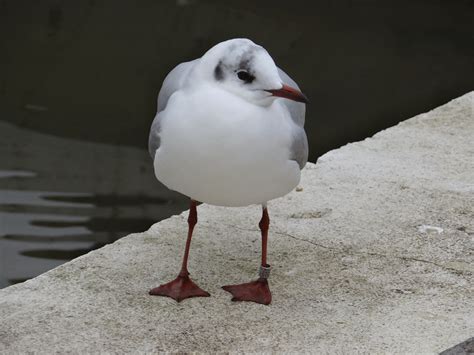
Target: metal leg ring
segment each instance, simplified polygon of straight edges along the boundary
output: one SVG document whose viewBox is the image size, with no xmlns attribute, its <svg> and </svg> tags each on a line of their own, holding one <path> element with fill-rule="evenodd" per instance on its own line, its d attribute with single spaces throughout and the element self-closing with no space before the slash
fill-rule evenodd
<svg viewBox="0 0 474 355">
<path fill-rule="evenodd" d="M 259 271 L 259 277 L 263 279 L 268 279 L 270 275 L 270 271 L 271 269 L 270 265 L 266 265 L 266 266 L 261 265 Z"/>
</svg>

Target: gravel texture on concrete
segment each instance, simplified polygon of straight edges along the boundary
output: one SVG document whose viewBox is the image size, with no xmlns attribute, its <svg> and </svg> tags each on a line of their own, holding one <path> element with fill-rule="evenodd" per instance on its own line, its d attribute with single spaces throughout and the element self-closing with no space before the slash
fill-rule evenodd
<svg viewBox="0 0 474 355">
<path fill-rule="evenodd" d="M 270 306 L 231 302 L 230 294 L 220 289 L 222 285 L 249 281 L 256 277 L 260 252 L 260 238 L 257 224 L 260 218 L 260 207 L 226 208 L 201 205 L 190 257 L 191 276 L 212 297 L 189 299 L 177 304 L 173 299 L 149 296 L 148 289 L 175 277 L 181 260 L 187 226 L 185 213 L 158 223 L 145 232 L 130 235 L 110 245 L 78 258 L 36 278 L 0 291 L 0 352 L 4 354 L 31 351 L 43 353 L 86 352 L 150 352 L 165 351 L 188 352 L 297 352 L 356 353 L 438 353 L 470 338 L 474 333 L 474 93 L 470 93 L 434 110 L 403 122 L 374 136 L 330 152 L 305 168 L 299 190 L 269 203 L 270 218 L 269 261 L 272 265 L 271 286 L 274 300 Z"/>
</svg>

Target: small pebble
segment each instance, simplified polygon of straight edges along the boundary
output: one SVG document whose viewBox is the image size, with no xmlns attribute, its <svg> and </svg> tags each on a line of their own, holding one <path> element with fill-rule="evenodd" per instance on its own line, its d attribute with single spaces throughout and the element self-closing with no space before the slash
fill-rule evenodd
<svg viewBox="0 0 474 355">
<path fill-rule="evenodd" d="M 441 234 L 443 231 L 444 230 L 440 227 L 433 226 L 427 225 L 422 225 L 418 227 L 418 231 L 422 233 L 434 233 Z"/>
</svg>

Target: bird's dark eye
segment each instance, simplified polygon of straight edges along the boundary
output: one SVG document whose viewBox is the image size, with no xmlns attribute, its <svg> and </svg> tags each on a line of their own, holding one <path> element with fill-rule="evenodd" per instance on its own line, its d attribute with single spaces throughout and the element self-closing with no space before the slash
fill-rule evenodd
<svg viewBox="0 0 474 355">
<path fill-rule="evenodd" d="M 251 83 L 255 78 L 255 77 L 246 71 L 238 71 L 237 74 L 238 78 L 246 83 Z"/>
</svg>

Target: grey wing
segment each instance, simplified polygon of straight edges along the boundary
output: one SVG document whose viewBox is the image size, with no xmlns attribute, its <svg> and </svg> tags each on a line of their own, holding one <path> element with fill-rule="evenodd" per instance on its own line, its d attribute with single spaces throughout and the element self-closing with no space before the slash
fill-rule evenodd
<svg viewBox="0 0 474 355">
<path fill-rule="evenodd" d="M 303 169 L 308 159 L 308 143 L 306 134 L 304 130 L 305 116 L 305 104 L 290 100 L 282 99 L 282 103 L 286 106 L 296 126 L 292 133 L 293 138 L 291 148 L 290 159 L 295 160 L 299 165 L 301 170 Z M 299 87 L 296 82 L 287 75 L 282 69 L 278 68 L 279 74 L 284 83 L 299 90 Z"/>
<path fill-rule="evenodd" d="M 155 155 L 155 154 L 160 145 L 160 139 L 159 135 L 161 126 L 160 113 L 165 109 L 169 99 L 173 93 L 181 89 L 188 74 L 198 59 L 191 61 L 182 63 L 177 66 L 167 75 L 159 92 L 157 103 L 157 113 L 152 123 L 149 136 L 148 149 L 153 160 Z"/>
</svg>

